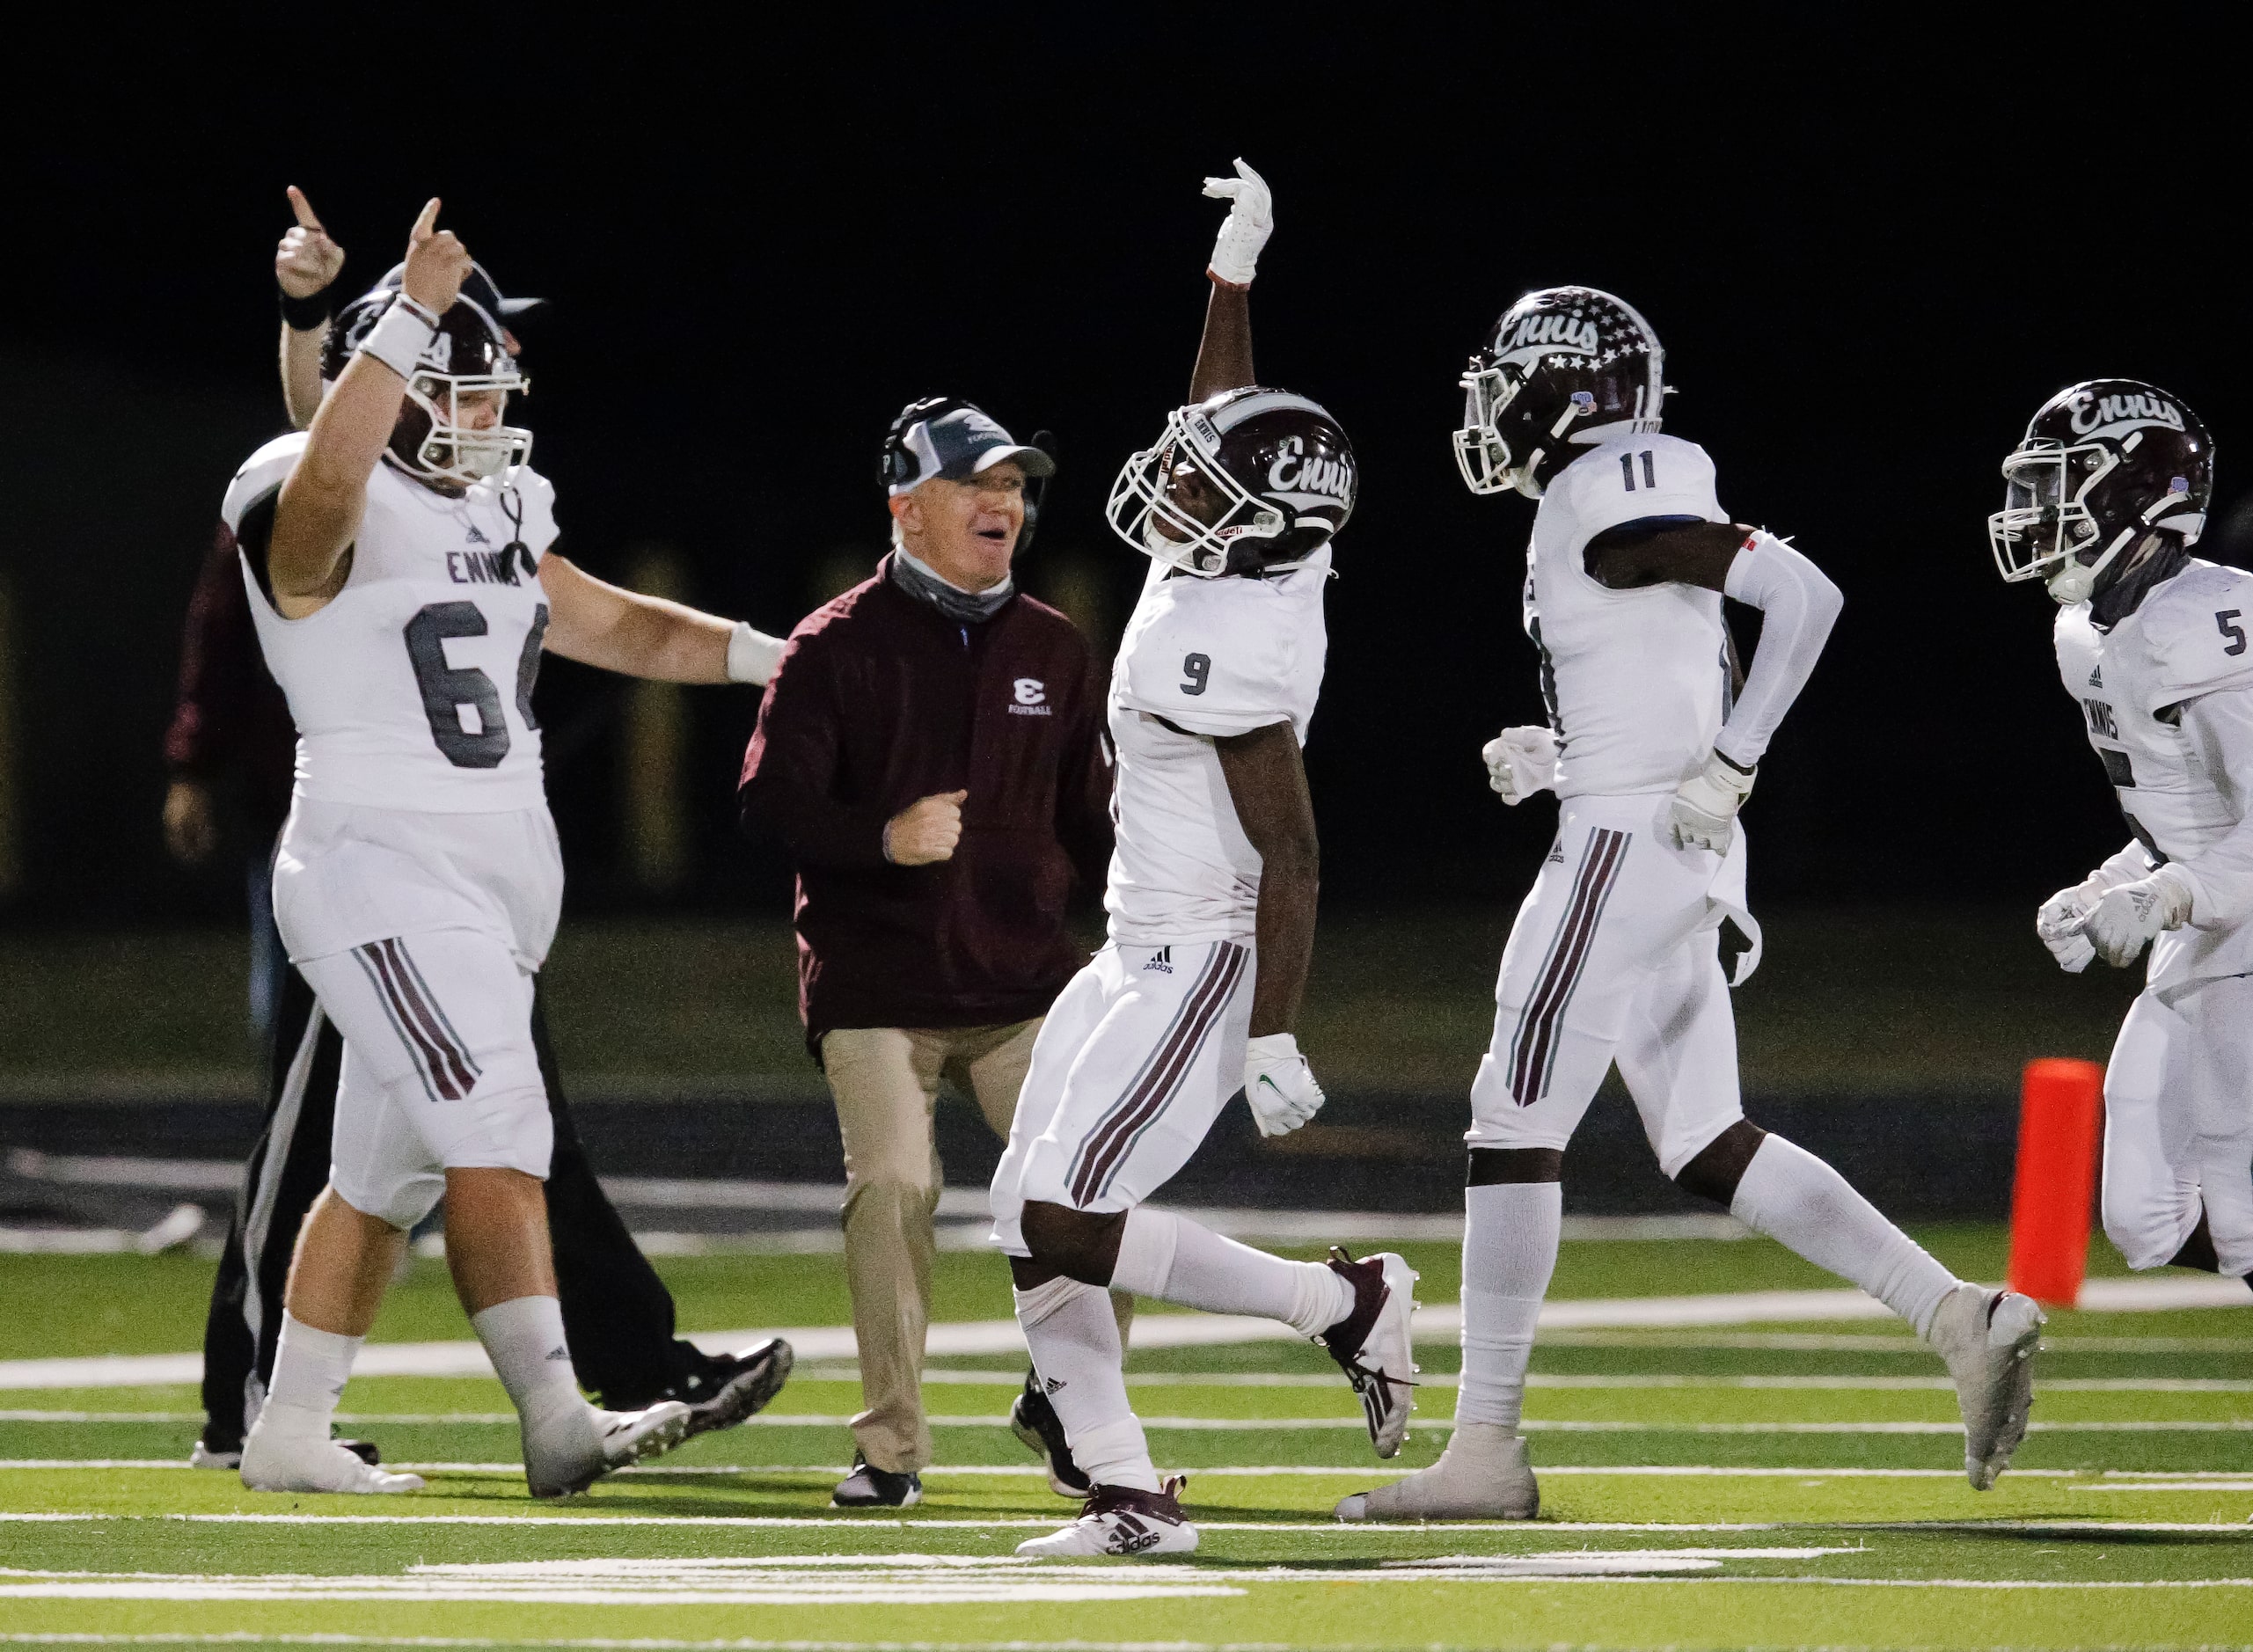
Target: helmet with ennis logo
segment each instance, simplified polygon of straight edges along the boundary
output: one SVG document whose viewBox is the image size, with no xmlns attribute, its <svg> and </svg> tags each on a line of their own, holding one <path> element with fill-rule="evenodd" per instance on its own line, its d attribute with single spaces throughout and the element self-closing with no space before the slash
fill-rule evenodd
<svg viewBox="0 0 2253 1652">
<path fill-rule="evenodd" d="M 2129 379 L 2101 379 L 2079 383 L 2054 395 L 2034 416 L 2021 443 L 2001 464 L 2007 487 L 2005 508 L 1989 517 L 1989 539 L 1999 570 L 2007 581 L 2044 579 L 2052 596 L 2062 604 L 2088 600 L 2142 535 L 2158 530 L 2178 535 L 2184 545 L 2196 542 L 2203 528 L 2213 482 L 2213 442 L 2200 419 L 2178 398 L 2150 384 Z"/>
<path fill-rule="evenodd" d="M 1503 315 L 1459 382 L 1466 392 L 1465 424 L 1453 434 L 1456 458 L 1466 484 L 1476 494 L 1514 490 L 1538 499 L 1550 479 L 1576 457 L 1571 449 L 1604 440 L 1622 428 L 1637 434 L 1660 428 L 1664 354 L 1650 325 L 1626 302 L 1592 288 L 1568 286 L 1534 291 L 1516 301 Z"/>
<path fill-rule="evenodd" d="M 1311 399 L 1285 391 L 1242 386 L 1171 413 L 1159 442 L 1128 457 L 1113 485 L 1106 516 L 1122 539 L 1160 562 L 1200 577 L 1264 574 L 1295 567 L 1328 543 L 1347 523 L 1357 497 L 1357 466 L 1350 442 L 1332 415 Z"/>
</svg>

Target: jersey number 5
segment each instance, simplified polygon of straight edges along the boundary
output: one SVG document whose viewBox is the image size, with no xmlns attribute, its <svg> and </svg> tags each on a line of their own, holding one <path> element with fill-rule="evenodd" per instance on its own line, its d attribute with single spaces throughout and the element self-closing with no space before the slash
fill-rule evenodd
<svg viewBox="0 0 2253 1652">
<path fill-rule="evenodd" d="M 2222 651 L 2227 655 L 2240 655 L 2247 651 L 2248 640 L 2245 630 L 2235 622 L 2241 618 L 2242 610 L 2234 610 L 2218 611 L 2214 617 L 2220 634 L 2233 640 Z"/>
<path fill-rule="evenodd" d="M 490 770 L 503 762 L 512 741 L 498 691 L 483 669 L 450 666 L 443 647 L 447 639 L 487 635 L 487 618 L 473 602 L 457 601 L 428 605 L 416 613 L 403 631 L 435 744 L 452 765 Z M 528 729 L 539 727 L 530 704 L 538 669 L 549 609 L 539 603 L 519 659 L 516 697 L 520 715 Z M 478 727 L 474 732 L 464 727 L 463 707 L 474 709 Z"/>
</svg>

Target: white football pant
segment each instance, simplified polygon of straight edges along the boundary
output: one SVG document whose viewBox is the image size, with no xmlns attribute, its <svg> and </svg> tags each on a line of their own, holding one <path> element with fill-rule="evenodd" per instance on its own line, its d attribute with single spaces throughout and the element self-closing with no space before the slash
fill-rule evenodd
<svg viewBox="0 0 2253 1652">
<path fill-rule="evenodd" d="M 2221 1274 L 2253 1275 L 2253 977 L 2235 975 L 2146 990 L 2135 999 L 2120 1029 L 2106 1074 L 2102 1212 L 2105 1232 L 2132 1269 L 2162 1267 L 2182 1248 L 2205 1212 Z"/>
<path fill-rule="evenodd" d="M 1241 1089 L 1255 972 L 1253 947 L 1246 942 L 1221 940 L 1155 947 L 1107 945 L 1072 979 L 1050 1011 L 1037 1038 L 1005 1153 L 991 1184 L 994 1242 L 1011 1255 L 1027 1255 L 1019 1221 L 1025 1203 L 1040 1201 L 1085 1211 L 1117 1212 L 1140 1205 L 1186 1165 L 1228 1101 Z"/>
<path fill-rule="evenodd" d="M 298 964 L 346 1042 L 333 1135 L 331 1183 L 352 1208 L 406 1230 L 431 1210 L 443 1192 L 445 1170 L 503 1166 L 545 1180 L 552 1151 L 552 1125 L 530 1030 L 533 983 L 501 936 L 457 928 L 383 939 Z"/>
<path fill-rule="evenodd" d="M 1471 1147 L 1489 1149 L 1563 1149 L 1615 1060 L 1663 1170 L 1671 1178 L 1742 1115 L 1730 990 L 1718 954 L 1717 925 L 1723 914 L 1713 895 L 1722 858 L 1708 851 L 1676 849 L 1666 831 L 1667 796 L 1578 797 L 1562 803 L 1557 844 L 1521 907 L 1502 959 L 1493 1040 L 1473 1084 Z"/>
</svg>

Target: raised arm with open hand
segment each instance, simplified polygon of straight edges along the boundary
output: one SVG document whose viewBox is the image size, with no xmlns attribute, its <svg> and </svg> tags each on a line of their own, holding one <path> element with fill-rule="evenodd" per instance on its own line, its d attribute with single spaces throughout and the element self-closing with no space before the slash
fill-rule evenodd
<svg viewBox="0 0 2253 1652">
<path fill-rule="evenodd" d="M 1259 253 L 1272 230 L 1271 196 L 1266 182 L 1240 158 L 1234 163 L 1238 177 L 1205 179 L 1203 194 L 1232 202 L 1230 211 L 1221 228 L 1207 272 L 1211 284 L 1207 315 L 1188 399 L 1196 404 L 1226 391 L 1255 384 L 1247 292 Z"/>
</svg>

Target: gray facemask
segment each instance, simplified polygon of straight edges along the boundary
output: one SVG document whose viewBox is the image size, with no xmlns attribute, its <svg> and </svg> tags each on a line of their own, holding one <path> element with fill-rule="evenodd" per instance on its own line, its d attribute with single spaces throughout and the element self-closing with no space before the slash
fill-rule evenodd
<svg viewBox="0 0 2253 1652">
<path fill-rule="evenodd" d="M 978 624 L 992 618 L 1013 596 L 1013 581 L 1008 578 L 984 592 L 966 592 L 947 581 L 903 548 L 896 546 L 892 554 L 892 579 L 905 593 L 933 608 L 947 618 L 962 625 Z"/>
</svg>

